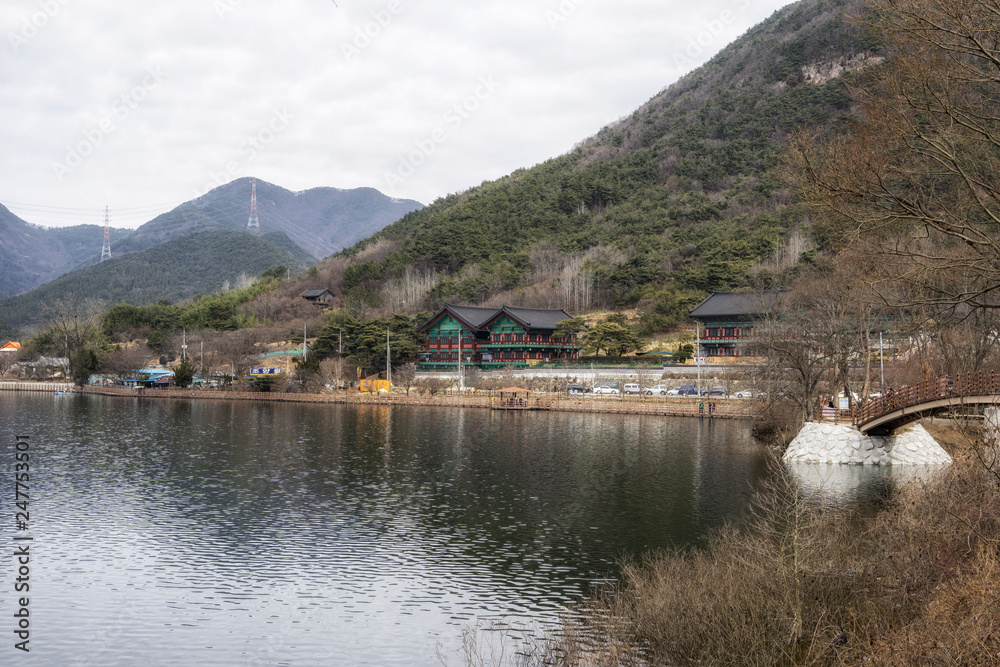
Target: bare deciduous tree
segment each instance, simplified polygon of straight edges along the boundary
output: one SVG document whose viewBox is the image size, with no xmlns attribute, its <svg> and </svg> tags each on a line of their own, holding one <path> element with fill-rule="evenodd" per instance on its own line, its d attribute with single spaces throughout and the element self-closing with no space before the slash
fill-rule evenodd
<svg viewBox="0 0 1000 667">
<path fill-rule="evenodd" d="M 17 358 L 17 354 L 13 352 L 0 352 L 0 379 L 2 379 L 13 366 Z"/>
<path fill-rule="evenodd" d="M 253 330 L 246 329 L 229 332 L 221 335 L 214 342 L 223 363 L 229 367 L 229 371 L 234 377 L 239 378 L 247 375 L 251 367 L 259 361 L 260 347 L 257 333 Z"/>
<path fill-rule="evenodd" d="M 117 379 L 124 379 L 134 377 L 137 371 L 145 368 L 150 361 L 155 358 L 155 354 L 144 345 L 132 345 L 122 347 L 107 354 L 101 361 L 100 369 L 102 373 L 112 376 Z"/>
<path fill-rule="evenodd" d="M 445 390 L 451 384 L 449 380 L 442 378 L 425 378 L 417 382 L 415 386 L 423 393 L 433 396 Z"/>
<path fill-rule="evenodd" d="M 347 362 L 343 357 L 335 356 L 326 359 L 319 363 L 324 379 L 330 383 L 334 388 L 339 389 L 345 384 L 345 374 L 349 366 Z"/>
<path fill-rule="evenodd" d="M 393 377 L 396 384 L 404 389 L 408 397 L 410 390 L 416 385 L 416 365 L 413 363 L 407 363 L 402 365 L 394 372 Z"/>
<path fill-rule="evenodd" d="M 46 317 L 49 323 L 52 348 L 51 353 L 61 349 L 69 361 L 69 373 L 75 383 L 81 386 L 86 383 L 90 375 L 98 370 L 102 344 L 106 342 L 101 329 L 101 317 L 103 310 L 103 304 L 93 300 L 83 301 L 61 301 L 51 304 L 46 310 Z"/>
<path fill-rule="evenodd" d="M 931 308 L 934 314 L 964 307 L 999 309 L 1000 269 L 1000 181 L 997 177 L 997 156 L 1000 151 L 1000 118 L 995 109 L 1000 90 L 1000 40 L 996 39 L 997 7 L 991 0 L 869 0 L 870 18 L 866 19 L 886 46 L 889 59 L 883 65 L 863 71 L 853 82 L 853 93 L 863 111 L 849 134 L 828 140 L 815 131 L 804 131 L 792 140 L 787 175 L 822 216 L 818 229 L 863 262 L 863 277 L 887 303 Z"/>
</svg>

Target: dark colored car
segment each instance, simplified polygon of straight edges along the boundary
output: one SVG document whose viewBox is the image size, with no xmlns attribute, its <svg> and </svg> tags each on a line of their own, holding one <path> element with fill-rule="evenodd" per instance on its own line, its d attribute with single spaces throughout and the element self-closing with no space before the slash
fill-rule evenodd
<svg viewBox="0 0 1000 667">
<path fill-rule="evenodd" d="M 569 384 L 566 389 L 567 393 L 571 394 L 582 393 L 590 393 L 591 389 L 590 387 L 578 384 Z"/>
<path fill-rule="evenodd" d="M 709 389 L 703 392 L 703 395 L 709 397 L 726 397 L 728 394 L 725 387 L 720 386 L 716 386 Z"/>
</svg>

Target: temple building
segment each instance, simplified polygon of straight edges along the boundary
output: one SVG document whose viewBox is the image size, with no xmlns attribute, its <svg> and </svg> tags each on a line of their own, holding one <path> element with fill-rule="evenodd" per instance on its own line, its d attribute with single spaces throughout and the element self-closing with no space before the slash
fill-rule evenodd
<svg viewBox="0 0 1000 667">
<path fill-rule="evenodd" d="M 745 343 L 752 338 L 755 322 L 766 315 L 775 302 L 775 294 L 770 292 L 714 292 L 688 313 L 700 325 L 699 348 L 696 352 L 696 356 L 709 358 L 716 357 L 737 357 L 745 355 Z"/>
<path fill-rule="evenodd" d="M 512 365 L 531 365 L 559 360 L 577 359 L 580 353 L 574 336 L 558 338 L 552 336 L 559 322 L 572 317 L 563 310 L 516 308 L 505 306 L 498 308 L 486 308 L 447 304 L 417 330 L 427 335 L 427 350 L 420 355 L 420 364 L 426 368 L 457 366 L 461 355 L 461 363 L 485 367 L 496 367 Z"/>
</svg>

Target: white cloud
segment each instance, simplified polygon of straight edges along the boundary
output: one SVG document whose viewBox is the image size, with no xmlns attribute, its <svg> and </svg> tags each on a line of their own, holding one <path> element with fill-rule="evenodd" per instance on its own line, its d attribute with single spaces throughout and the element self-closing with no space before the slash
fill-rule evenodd
<svg viewBox="0 0 1000 667">
<path fill-rule="evenodd" d="M 395 196 L 427 201 L 555 156 L 636 108 L 683 73 L 675 62 L 691 43 L 701 44 L 692 62 L 702 62 L 783 4 L 784 0 L 711 0 L 695 5 L 674 0 L 510 0 L 504 3 L 398 0 L 292 0 L 281 4 L 254 0 L 183 0 L 159 5 L 98 0 L 13 0 L 0 6 L 0 146 L 0 202 L 31 222 L 54 225 L 101 222 L 104 204 L 111 205 L 114 224 L 135 226 L 193 196 L 235 161 L 239 169 L 232 177 L 252 175 L 288 188 L 373 186 Z M 501 85 L 454 125 L 410 177 L 390 186 L 384 176 L 440 125 L 450 109 L 473 96 L 483 76 Z M 111 116 L 116 122 L 77 167 L 60 179 L 55 167 Z M 295 118 L 250 157 L 241 145 L 267 128 L 277 109 Z M 151 68 L 161 68 L 163 80 L 136 99 Z M 123 118 L 113 114 L 124 98 L 130 109 Z"/>
</svg>

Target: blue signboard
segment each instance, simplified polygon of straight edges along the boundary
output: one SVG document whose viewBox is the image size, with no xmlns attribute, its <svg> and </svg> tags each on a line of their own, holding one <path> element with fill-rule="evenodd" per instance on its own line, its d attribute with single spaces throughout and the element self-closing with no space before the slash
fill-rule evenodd
<svg viewBox="0 0 1000 667">
<path fill-rule="evenodd" d="M 280 373 L 284 370 L 280 368 L 253 368 L 249 370 L 251 375 L 265 375 L 276 374 Z"/>
</svg>

